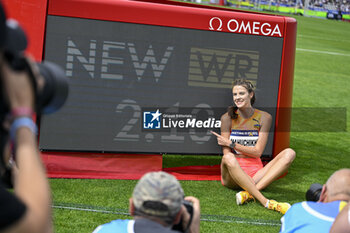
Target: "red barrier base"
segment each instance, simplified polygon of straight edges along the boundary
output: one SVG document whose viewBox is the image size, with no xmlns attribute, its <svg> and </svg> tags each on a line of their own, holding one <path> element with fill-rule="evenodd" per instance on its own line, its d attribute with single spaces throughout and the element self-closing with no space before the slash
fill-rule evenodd
<svg viewBox="0 0 350 233">
<path fill-rule="evenodd" d="M 48 178 L 68 178 L 91 179 L 140 179 L 144 173 L 154 171 L 162 171 L 162 155 L 158 154 L 157 155 L 119 154 L 109 154 L 87 153 L 57 152 L 42 152 L 42 158 L 46 167 Z"/>
<path fill-rule="evenodd" d="M 153 171 L 164 171 L 173 175 L 179 180 L 213 180 L 220 181 L 221 178 L 220 165 L 187 166 L 181 167 L 162 168 L 162 155 L 158 154 L 113 154 L 70 152 L 42 152 L 42 159 L 46 167 L 48 178 L 67 178 L 90 179 L 117 179 L 136 180 L 141 178 L 145 173 Z M 278 178 L 284 177 L 287 173 Z"/>
<path fill-rule="evenodd" d="M 190 166 L 166 168 L 162 169 L 162 155 L 158 154 L 154 154 L 150 155 L 146 154 L 110 154 L 71 152 L 42 152 L 42 159 L 45 165 L 47 172 L 48 178 L 67 178 L 90 179 L 124 179 L 131 180 L 140 179 L 145 173 L 153 171 L 160 171 L 162 170 L 171 174 L 180 180 L 220 180 L 220 165 L 204 166 Z"/>
<path fill-rule="evenodd" d="M 220 165 L 211 165 L 206 166 L 191 166 L 181 167 L 163 168 L 163 171 L 167 172 L 173 175 L 179 180 L 219 180 L 221 179 L 220 170 Z"/>
</svg>

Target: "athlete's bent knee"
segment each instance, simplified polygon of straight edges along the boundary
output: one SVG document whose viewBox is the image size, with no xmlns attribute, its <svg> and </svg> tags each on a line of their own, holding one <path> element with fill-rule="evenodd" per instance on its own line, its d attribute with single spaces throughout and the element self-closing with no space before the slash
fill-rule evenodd
<svg viewBox="0 0 350 233">
<path fill-rule="evenodd" d="M 286 162 L 287 164 L 291 164 L 294 160 L 296 156 L 296 152 L 292 149 L 290 148 L 288 148 L 284 150 L 283 153 L 283 158 Z"/>
<path fill-rule="evenodd" d="M 239 164 L 235 157 L 232 153 L 227 153 L 229 154 L 224 154 L 222 160 L 222 161 L 228 168 L 233 169 L 240 165 Z"/>
</svg>

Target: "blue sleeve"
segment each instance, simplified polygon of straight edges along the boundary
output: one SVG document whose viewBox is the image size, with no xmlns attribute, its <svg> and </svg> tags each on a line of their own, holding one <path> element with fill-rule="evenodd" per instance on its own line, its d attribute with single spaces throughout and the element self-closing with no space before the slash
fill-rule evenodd
<svg viewBox="0 0 350 233">
<path fill-rule="evenodd" d="M 92 232 L 95 233 L 113 233 L 117 232 L 124 233 L 128 233 L 128 224 L 130 220 L 121 220 L 117 219 L 119 220 L 114 220 L 108 223 L 99 226 Z"/>
<path fill-rule="evenodd" d="M 299 228 L 300 221 L 300 217 L 299 219 L 301 213 L 300 208 L 301 208 L 300 203 L 299 203 L 292 205 L 292 206 L 285 214 L 281 219 L 281 223 L 282 223 L 280 231 L 282 233 L 292 232 L 296 229 Z"/>
</svg>

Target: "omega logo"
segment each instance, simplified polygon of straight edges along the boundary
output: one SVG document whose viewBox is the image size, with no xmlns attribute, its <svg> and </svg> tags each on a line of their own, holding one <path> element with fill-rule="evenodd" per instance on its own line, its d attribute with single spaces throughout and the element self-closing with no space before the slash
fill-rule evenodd
<svg viewBox="0 0 350 233">
<path fill-rule="evenodd" d="M 282 37 L 281 31 L 278 24 L 276 23 L 264 22 L 235 19 L 231 19 L 226 23 L 224 24 L 222 19 L 218 17 L 212 17 L 209 21 L 209 29 L 212 30 L 217 31 L 221 31 L 223 30 L 223 26 L 226 26 L 226 31 L 232 32 L 235 33 L 240 33 L 257 35 L 272 36 L 277 36 Z"/>
<path fill-rule="evenodd" d="M 221 19 L 217 17 L 214 17 L 210 19 L 209 24 L 209 28 L 210 30 L 214 30 L 221 31 L 222 29 L 222 21 Z M 214 20 L 219 22 L 219 25 L 217 29 L 216 30 L 213 26 L 213 22 Z"/>
</svg>

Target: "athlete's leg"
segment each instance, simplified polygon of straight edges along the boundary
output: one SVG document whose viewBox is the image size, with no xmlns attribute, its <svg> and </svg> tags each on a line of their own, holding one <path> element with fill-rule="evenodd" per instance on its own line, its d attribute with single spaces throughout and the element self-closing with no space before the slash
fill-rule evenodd
<svg viewBox="0 0 350 233">
<path fill-rule="evenodd" d="M 233 153 L 229 153 L 224 155 L 223 154 L 221 165 L 221 177 L 223 184 L 224 185 L 230 188 L 233 188 L 239 186 L 250 193 L 252 195 L 264 206 L 266 205 L 267 200 L 261 193 L 257 188 L 252 178 L 250 177 L 243 171 L 235 157 Z"/>
<path fill-rule="evenodd" d="M 294 159 L 295 159 L 296 155 L 295 151 L 289 148 L 287 148 L 281 152 L 271 161 L 263 168 L 256 173 L 253 177 L 254 182 L 255 181 L 257 189 L 261 190 L 265 188 L 275 180 L 287 171 Z"/>
<path fill-rule="evenodd" d="M 228 188 L 233 189 L 237 189 L 241 187 L 237 184 L 235 182 L 231 177 L 231 176 L 225 163 L 222 160 L 220 167 L 221 165 L 221 181 L 222 185 L 223 185 Z"/>
</svg>

